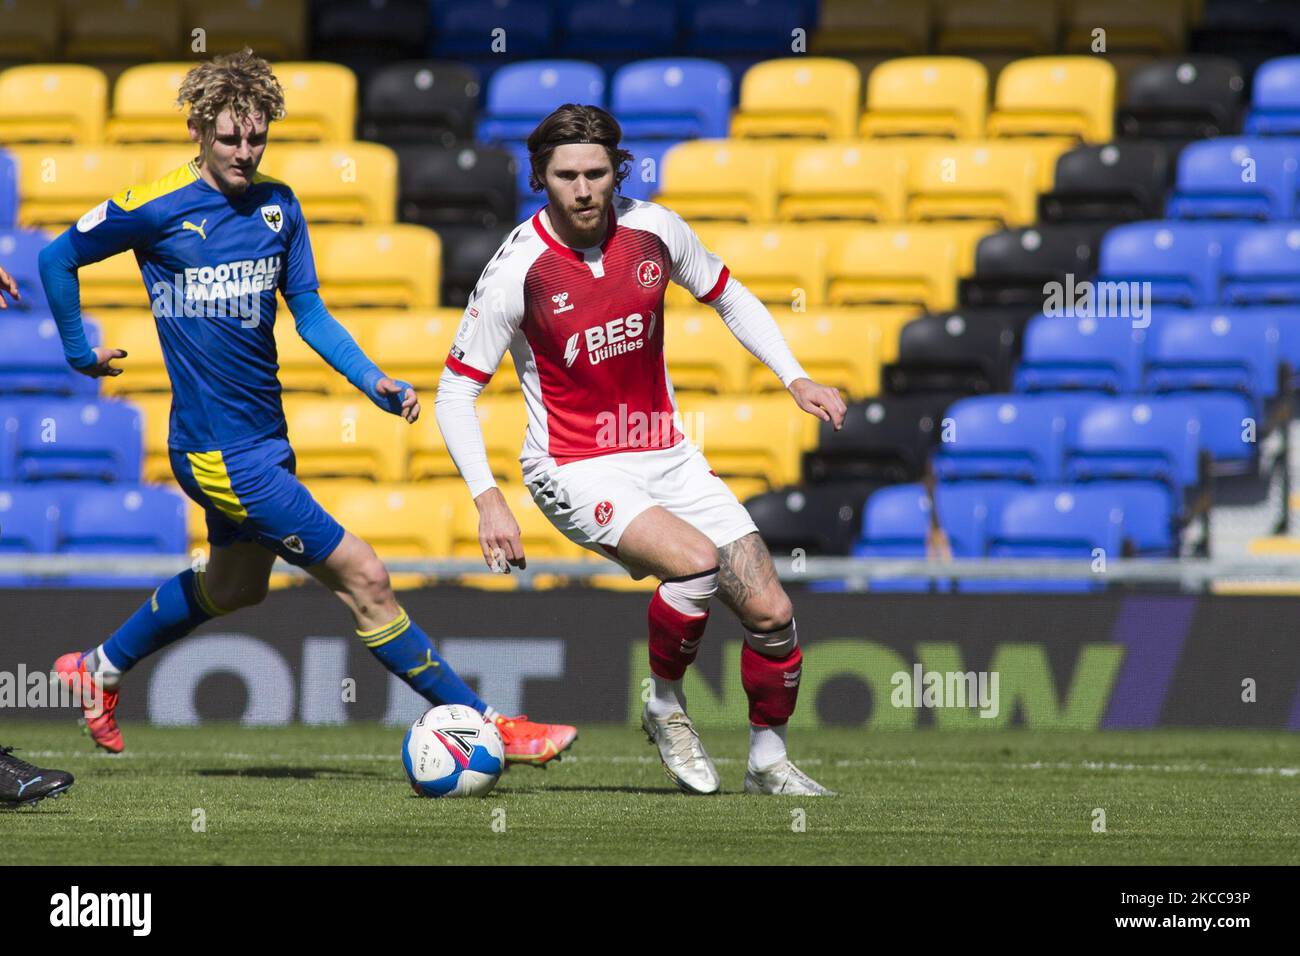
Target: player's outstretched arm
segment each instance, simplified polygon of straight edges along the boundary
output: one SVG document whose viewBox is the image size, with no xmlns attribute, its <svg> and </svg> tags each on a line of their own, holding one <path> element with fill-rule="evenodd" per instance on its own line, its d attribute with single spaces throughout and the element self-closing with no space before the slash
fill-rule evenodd
<svg viewBox="0 0 1300 956">
<path fill-rule="evenodd" d="M 81 314 L 78 269 L 89 262 L 82 260 L 71 240 L 70 231 L 62 234 L 43 249 L 38 258 L 38 268 L 48 301 L 61 337 L 66 359 L 73 368 L 90 377 L 117 376 L 124 370 L 110 365 L 113 359 L 128 357 L 122 349 L 104 348 L 92 348 L 86 338 Z"/>
</svg>

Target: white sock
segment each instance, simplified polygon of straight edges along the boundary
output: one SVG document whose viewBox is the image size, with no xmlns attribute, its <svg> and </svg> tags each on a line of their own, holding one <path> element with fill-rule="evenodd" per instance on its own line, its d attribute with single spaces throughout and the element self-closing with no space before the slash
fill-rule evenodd
<svg viewBox="0 0 1300 956">
<path fill-rule="evenodd" d="M 647 704 L 650 715 L 656 718 L 663 719 L 676 712 L 686 713 L 686 699 L 682 685 L 682 680 L 670 680 L 652 674 L 653 692 Z"/>
<path fill-rule="evenodd" d="M 750 725 L 750 745 L 748 763 L 749 769 L 757 771 L 771 767 L 787 758 L 786 741 L 787 724 L 778 726 Z"/>
<path fill-rule="evenodd" d="M 110 659 L 102 644 L 95 648 L 88 662 L 88 670 L 100 678 L 101 684 L 106 691 L 116 690 L 121 681 L 122 670 Z"/>
<path fill-rule="evenodd" d="M 489 722 L 495 722 L 496 718 L 501 714 L 490 706 L 485 705 L 484 710 L 482 713 L 483 717 Z"/>
</svg>

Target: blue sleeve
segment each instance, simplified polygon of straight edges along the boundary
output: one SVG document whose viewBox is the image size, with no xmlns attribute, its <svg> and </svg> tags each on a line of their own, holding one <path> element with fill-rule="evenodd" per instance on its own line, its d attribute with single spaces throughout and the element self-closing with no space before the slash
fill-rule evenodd
<svg viewBox="0 0 1300 956">
<path fill-rule="evenodd" d="M 379 396 L 374 387 L 385 375 L 364 353 L 344 327 L 327 311 L 321 298 L 315 290 L 286 296 L 286 302 L 294 317 L 297 332 L 323 359 L 380 408 L 394 414 L 400 414 L 404 391 L 394 396 Z M 399 385 L 410 389 L 410 384 L 399 381 Z"/>
<path fill-rule="evenodd" d="M 295 197 L 290 206 L 291 212 L 289 226 L 292 230 L 289 241 L 281 289 L 287 301 L 289 297 L 317 290 L 319 286 L 306 220 Z"/>
</svg>

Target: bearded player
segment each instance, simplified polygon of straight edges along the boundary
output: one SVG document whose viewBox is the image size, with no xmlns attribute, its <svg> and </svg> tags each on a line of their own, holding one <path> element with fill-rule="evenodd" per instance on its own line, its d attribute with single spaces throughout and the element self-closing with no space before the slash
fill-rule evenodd
<svg viewBox="0 0 1300 956">
<path fill-rule="evenodd" d="M 521 458 L 523 477 L 541 511 L 570 539 L 619 563 L 636 579 L 651 574 L 661 581 L 649 604 L 649 656 L 654 691 L 642 714 L 643 729 L 658 749 L 668 776 L 688 794 L 718 793 L 720 778 L 689 717 L 681 679 L 697 653 L 715 593 L 738 617 L 746 635 L 740 663 L 751 725 L 745 792 L 811 796 L 831 793 L 794 766 L 786 752 L 786 725 L 795 708 L 802 662 L 792 607 L 752 519 L 696 447 L 672 423 L 676 406 L 663 355 L 664 291 L 670 278 L 716 309 L 739 341 L 778 376 L 800 408 L 840 428 L 847 407 L 835 389 L 809 381 L 765 307 L 707 250 L 682 218 L 661 206 L 615 195 L 632 155 L 618 147 L 622 130 L 610 114 L 593 106 L 566 104 L 544 119 L 528 138 L 533 190 L 546 189 L 548 205 L 512 232 L 485 269 L 469 301 L 440 380 L 435 410 L 443 436 L 480 512 L 479 536 L 485 559 L 496 571 L 526 566 L 518 525 L 490 471 L 473 404 L 509 348 L 522 383 L 529 422 Z M 661 422 L 663 429 L 608 428 L 612 415 L 623 421 Z"/>
<path fill-rule="evenodd" d="M 124 748 L 115 713 L 121 676 L 138 662 L 214 617 L 263 601 L 276 556 L 305 569 L 340 598 L 351 613 L 358 637 L 383 665 L 432 703 L 471 706 L 499 728 L 508 760 L 542 764 L 570 746 L 575 728 L 506 718 L 481 701 L 437 652 L 426 633 L 398 606 L 386 569 L 368 544 L 345 530 L 298 481 L 281 403 L 273 329 L 278 289 L 292 312 L 297 331 L 325 360 L 381 409 L 415 423 L 421 410 L 415 388 L 384 376 L 326 309 L 320 297 L 306 221 L 290 186 L 256 172 L 267 146 L 269 122 L 284 115 L 284 95 L 267 62 L 246 49 L 190 69 L 180 87 L 178 105 L 189 107 L 188 132 L 200 155 L 155 182 L 133 186 L 108 199 L 41 251 L 40 271 L 70 365 L 90 377 L 116 376 L 130 369 L 111 364 L 128 356 L 120 349 L 89 347 L 81 320 L 77 269 L 128 249 L 134 250 L 152 303 L 173 393 L 168 444 L 173 472 L 184 491 L 204 508 L 211 553 L 205 569 L 185 571 L 163 584 L 132 616 L 95 649 L 62 655 L 54 667 L 65 683 L 88 680 L 101 684 L 104 704 L 83 706 L 89 734 L 98 746 L 115 753 Z"/>
</svg>

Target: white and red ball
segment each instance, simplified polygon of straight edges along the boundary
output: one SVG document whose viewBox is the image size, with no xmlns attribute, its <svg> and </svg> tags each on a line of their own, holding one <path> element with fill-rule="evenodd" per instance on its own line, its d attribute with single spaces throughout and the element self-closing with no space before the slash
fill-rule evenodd
<svg viewBox="0 0 1300 956">
<path fill-rule="evenodd" d="M 474 709 L 459 705 L 444 705 L 431 708 L 417 720 L 407 732 L 403 741 L 402 760 L 409 780 L 416 794 L 423 797 L 484 797 L 493 789 L 505 766 L 504 747 L 497 729 Z"/>
</svg>

